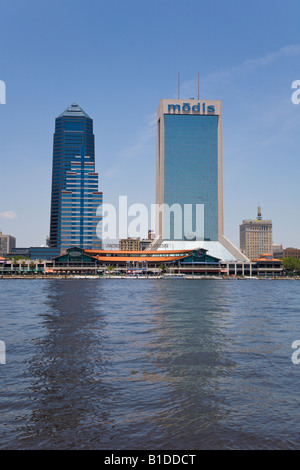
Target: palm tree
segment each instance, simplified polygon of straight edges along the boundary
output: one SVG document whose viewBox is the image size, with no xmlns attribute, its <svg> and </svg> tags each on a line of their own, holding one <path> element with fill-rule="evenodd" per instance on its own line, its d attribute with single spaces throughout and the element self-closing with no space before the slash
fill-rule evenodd
<svg viewBox="0 0 300 470">
<path fill-rule="evenodd" d="M 111 265 L 107 266 L 107 270 L 109 271 L 110 275 L 114 269 L 115 268 Z"/>
<path fill-rule="evenodd" d="M 165 264 L 161 264 L 163 265 L 160 265 L 160 268 L 162 273 L 166 273 L 167 271 L 167 266 Z"/>
<path fill-rule="evenodd" d="M 36 265 L 35 264 L 32 260 L 29 265 L 31 271 L 33 271 Z"/>
</svg>

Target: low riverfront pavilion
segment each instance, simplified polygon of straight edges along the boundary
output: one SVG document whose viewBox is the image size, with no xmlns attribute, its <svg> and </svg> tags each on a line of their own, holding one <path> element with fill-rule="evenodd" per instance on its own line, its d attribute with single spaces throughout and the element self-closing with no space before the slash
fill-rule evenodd
<svg viewBox="0 0 300 470">
<path fill-rule="evenodd" d="M 9 259 L 0 257 L 0 277 L 29 277 L 41 275 L 49 277 L 57 275 L 68 276 L 77 275 L 92 275 L 101 276 L 107 273 L 122 275 L 134 275 L 157 276 L 163 273 L 172 274 L 181 274 L 191 275 L 199 278 L 207 276 L 238 277 L 280 277 L 285 275 L 281 260 L 275 259 L 273 255 L 265 254 L 258 259 L 251 262 L 229 261 L 225 262 L 208 254 L 207 250 L 202 248 L 185 250 L 139 251 L 86 250 L 76 247 L 71 247 L 65 252 L 51 260 Z"/>
<path fill-rule="evenodd" d="M 108 271 L 118 272 L 120 274 L 136 274 L 155 275 L 159 274 L 163 271 L 176 274 L 219 275 L 222 273 L 221 260 L 207 254 L 207 250 L 202 249 L 159 251 L 147 251 L 93 250 L 85 250 L 75 247 L 68 249 L 66 253 L 54 258 L 52 269 L 53 273 L 73 274 L 78 273 L 82 274 L 89 273 L 99 274 Z"/>
</svg>

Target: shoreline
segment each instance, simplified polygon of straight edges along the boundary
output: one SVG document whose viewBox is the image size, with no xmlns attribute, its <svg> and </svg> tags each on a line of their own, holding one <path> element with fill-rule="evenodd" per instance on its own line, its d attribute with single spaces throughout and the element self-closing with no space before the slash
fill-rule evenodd
<svg viewBox="0 0 300 470">
<path fill-rule="evenodd" d="M 110 275 L 103 276 L 91 275 L 57 275 L 53 276 L 45 275 L 13 275 L 5 276 L 1 275 L 0 280 L 17 280 L 15 279 L 24 280 L 31 280 L 44 279 L 53 280 L 70 279 L 75 280 L 87 279 L 91 280 L 108 279 L 132 279 L 155 280 L 170 280 L 174 279 L 179 280 L 176 277 L 167 279 L 162 276 L 125 276 L 120 275 L 116 276 Z M 243 277 L 237 276 L 200 276 L 186 275 L 182 280 L 250 280 L 300 280 L 300 277 L 274 276 L 248 276 Z"/>
</svg>

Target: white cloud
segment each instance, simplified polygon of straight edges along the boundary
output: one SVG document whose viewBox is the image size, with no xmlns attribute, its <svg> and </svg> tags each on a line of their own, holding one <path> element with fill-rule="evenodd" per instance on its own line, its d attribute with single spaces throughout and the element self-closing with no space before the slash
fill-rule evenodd
<svg viewBox="0 0 300 470">
<path fill-rule="evenodd" d="M 16 213 L 14 211 L 10 210 L 6 211 L 0 213 L 0 218 L 11 219 L 17 218 L 16 217 Z"/>
<path fill-rule="evenodd" d="M 142 156 L 146 146 L 147 146 L 148 142 L 155 138 L 156 134 L 156 112 L 146 118 L 146 124 L 142 129 L 135 142 L 129 147 L 120 152 L 119 156 L 123 159 L 130 159 Z"/>
<path fill-rule="evenodd" d="M 202 77 L 200 76 L 200 92 L 212 87 L 212 83 L 215 87 L 219 82 L 229 81 L 241 74 L 252 72 L 260 68 L 268 66 L 285 57 L 300 56 L 300 44 L 294 44 L 292 45 L 284 46 L 276 51 L 267 53 L 263 56 L 253 59 L 246 59 L 241 64 L 217 71 Z M 181 98 L 185 97 L 186 99 L 191 96 L 195 96 L 198 85 L 197 84 L 198 78 L 190 80 L 185 80 L 180 87 L 180 92 Z"/>
</svg>

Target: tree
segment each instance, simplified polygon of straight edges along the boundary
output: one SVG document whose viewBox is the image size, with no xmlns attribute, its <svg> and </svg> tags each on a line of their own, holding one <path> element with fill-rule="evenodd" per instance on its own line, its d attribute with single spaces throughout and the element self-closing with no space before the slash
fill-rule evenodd
<svg viewBox="0 0 300 470">
<path fill-rule="evenodd" d="M 292 257 L 288 257 L 290 258 L 284 258 L 282 259 L 282 263 L 283 267 L 287 272 L 292 273 L 297 272 L 295 273 L 300 273 L 300 260 Z"/>
<path fill-rule="evenodd" d="M 33 271 L 35 268 L 35 264 L 32 260 L 32 262 L 30 262 L 29 266 L 31 271 Z"/>
<path fill-rule="evenodd" d="M 166 273 L 167 271 L 167 266 L 165 264 L 161 264 L 163 265 L 160 265 L 160 268 L 162 273 Z"/>
</svg>

